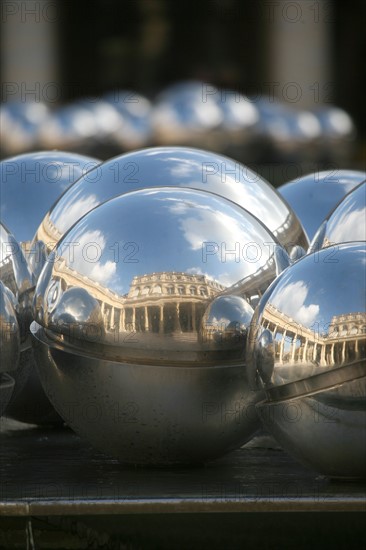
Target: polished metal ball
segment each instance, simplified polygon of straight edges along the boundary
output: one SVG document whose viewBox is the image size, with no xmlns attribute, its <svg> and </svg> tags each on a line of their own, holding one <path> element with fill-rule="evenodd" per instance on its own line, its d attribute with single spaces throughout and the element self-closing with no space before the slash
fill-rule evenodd
<svg viewBox="0 0 366 550">
<path fill-rule="evenodd" d="M 19 328 L 14 308 L 15 299 L 12 295 L 10 290 L 5 287 L 0 280 L 0 373 L 0 417 L 6 407 L 11 397 L 14 387 L 14 379 L 8 373 L 17 369 L 18 365 L 20 350 L 20 343 Z"/>
<path fill-rule="evenodd" d="M 339 244 L 335 254 L 330 254 L 327 248 L 305 256 L 282 273 L 264 295 L 256 309 L 248 339 L 247 360 L 252 387 L 265 390 L 267 398 L 256 406 L 261 419 L 283 447 L 306 465 L 319 472 L 332 477 L 366 477 L 366 352 L 366 243 Z"/>
<path fill-rule="evenodd" d="M 310 252 L 314 252 L 322 248 L 333 246 L 336 252 L 338 244 L 353 241 L 366 241 L 366 182 L 359 185 L 347 194 L 345 197 L 327 217 L 321 225 L 314 237 L 309 249 Z"/>
<path fill-rule="evenodd" d="M 27 98 L 27 101 L 12 101 L 5 103 L 0 106 L 0 135 L 2 154 L 6 156 L 20 154 L 38 147 L 39 129 L 42 124 L 46 125 L 46 121 L 49 120 L 50 114 L 49 109 L 45 103 L 33 101 Z"/>
<path fill-rule="evenodd" d="M 183 144 L 214 148 L 219 135 L 217 131 L 224 120 L 224 113 L 218 104 L 220 92 L 217 88 L 204 82 L 196 81 L 183 81 L 172 85 L 167 88 L 157 97 L 151 118 L 154 131 L 155 142 L 165 145 Z"/>
<path fill-rule="evenodd" d="M 19 302 L 19 311 L 18 315 L 22 341 L 22 348 L 19 368 L 15 376 L 17 385 L 6 413 L 21 421 L 39 423 L 43 416 L 50 418 L 49 409 L 53 410 L 45 397 L 35 370 L 30 341 L 29 327 L 32 320 L 31 304 L 35 282 L 45 262 L 44 247 L 36 243 L 34 247 L 30 246 L 36 230 L 45 214 L 60 195 L 81 176 L 99 164 L 99 160 L 67 152 L 46 151 L 21 155 L 7 159 L 0 163 L 0 173 L 1 219 L 11 230 L 13 234 L 9 235 L 3 226 L 1 230 L 2 249 L 1 253 L 8 256 L 1 278 L 17 297 Z M 56 241 L 52 243 L 48 240 L 48 246 L 53 247 Z M 30 386 L 26 386 L 28 378 Z M 57 422 L 61 421 L 57 415 Z"/>
<path fill-rule="evenodd" d="M 211 193 L 171 187 L 146 189 L 122 195 L 104 203 L 87 214 L 64 235 L 50 256 L 37 284 L 34 305 L 35 322 L 32 326 L 34 349 L 41 379 L 49 398 L 68 424 L 96 446 L 128 463 L 157 464 L 200 462 L 214 458 L 242 444 L 252 436 L 258 425 L 253 408 L 259 394 L 249 391 L 246 379 L 244 334 L 247 329 L 254 304 L 274 280 L 287 255 L 267 228 L 248 212 L 233 203 Z M 208 334 L 208 325 L 216 316 L 223 330 L 223 338 L 212 341 Z"/>
<path fill-rule="evenodd" d="M 83 175 L 100 163 L 97 159 L 67 152 L 53 151 L 44 151 L 15 156 L 2 161 L 0 167 L 1 221 L 10 228 L 14 236 L 19 243 L 25 245 L 31 241 L 41 221 L 53 204 L 67 188 Z"/>
<path fill-rule="evenodd" d="M 20 354 L 17 364 L 17 369 L 11 372 L 11 393 L 9 389 L 9 382 L 7 387 L 8 403 L 6 414 L 19 421 L 38 424 L 47 423 L 60 423 L 61 419 L 45 395 L 35 369 L 33 354 L 31 346 L 29 328 L 33 318 L 32 306 L 35 281 L 21 247 L 9 230 L 0 221 L 0 280 L 15 313 L 20 341 Z"/>
<path fill-rule="evenodd" d="M 366 179 L 366 173 L 360 171 L 335 169 L 312 173 L 289 182 L 279 187 L 278 191 L 295 212 L 303 226 L 310 240 L 312 240 L 319 227 L 325 218 L 330 212 L 345 195 L 355 187 Z"/>
<path fill-rule="evenodd" d="M 45 217 L 37 232 L 34 242 L 45 243 L 57 241 L 81 216 L 108 199 L 138 189 L 159 186 L 167 187 L 176 186 L 212 192 L 232 201 L 250 212 L 266 225 L 279 241 L 290 253 L 292 248 L 298 245 L 307 250 L 308 240 L 295 214 L 274 188 L 261 177 L 245 166 L 227 157 L 197 149 L 178 147 L 156 147 L 122 155 L 102 164 L 84 176 L 64 194 Z"/>
<path fill-rule="evenodd" d="M 124 150 L 130 150 L 147 146 L 152 139 L 152 126 L 151 122 L 152 106 L 148 99 L 135 91 L 127 90 L 116 90 L 103 96 L 103 102 L 119 116 L 120 123 L 114 127 L 110 137 L 116 145 Z"/>
</svg>

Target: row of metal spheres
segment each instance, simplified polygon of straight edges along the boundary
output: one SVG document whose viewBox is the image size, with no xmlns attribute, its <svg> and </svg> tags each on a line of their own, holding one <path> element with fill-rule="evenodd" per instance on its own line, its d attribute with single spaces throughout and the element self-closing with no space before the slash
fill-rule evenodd
<svg viewBox="0 0 366 550">
<path fill-rule="evenodd" d="M 77 152 L 100 155 L 102 149 L 104 158 L 126 151 L 153 145 L 184 145 L 204 148 L 231 155 L 245 162 L 264 163 L 279 161 L 315 161 L 332 162 L 347 161 L 352 151 L 355 135 L 355 128 L 351 117 L 343 110 L 335 106 L 320 106 L 310 111 L 297 109 L 296 102 L 261 94 L 249 97 L 232 90 L 220 89 L 208 83 L 196 81 L 183 81 L 170 86 L 160 93 L 153 102 L 135 91 L 116 90 L 97 98 L 87 97 L 66 105 L 54 107 L 56 103 L 51 100 L 56 90 L 43 90 L 41 97 L 36 96 L 33 103 L 31 94 L 26 95 L 27 102 L 8 102 L 0 107 L 0 134 L 5 156 L 38 149 L 69 149 Z"/>
<path fill-rule="evenodd" d="M 366 460 L 366 404 L 365 173 L 345 170 L 312 174 L 282 186 L 278 192 L 262 178 L 234 160 L 207 151 L 182 147 L 153 147 L 125 154 L 105 162 L 67 152 L 37 152 L 10 158 L 0 163 L 1 187 L 1 339 L 0 402 L 7 415 L 26 422 L 46 424 L 64 422 L 97 447 L 129 464 L 201 463 L 224 454 L 250 440 L 262 422 L 284 448 L 309 467 L 330 476 L 364 477 Z"/>
</svg>

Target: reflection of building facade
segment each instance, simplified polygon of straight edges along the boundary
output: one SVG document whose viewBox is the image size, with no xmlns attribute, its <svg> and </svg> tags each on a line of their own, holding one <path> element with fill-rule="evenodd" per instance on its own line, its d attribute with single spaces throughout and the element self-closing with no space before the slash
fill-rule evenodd
<svg viewBox="0 0 366 550">
<path fill-rule="evenodd" d="M 261 323 L 262 327 L 271 331 L 274 343 L 275 364 L 280 365 L 291 363 L 314 364 L 325 367 L 350 362 L 366 356 L 366 313 L 356 313 L 334 316 L 327 328 L 327 332 L 321 330 L 326 327 L 317 326 L 314 322 L 312 330 L 297 322 L 290 317 L 282 313 L 271 304 L 267 304 L 263 314 Z"/>
<path fill-rule="evenodd" d="M 0 279 L 6 287 L 7 287 L 12 291 L 15 296 L 17 292 L 16 280 L 15 282 L 13 264 L 11 258 L 7 256 L 0 264 Z"/>
<path fill-rule="evenodd" d="M 204 275 L 189 274 L 180 272 L 163 272 L 134 277 L 131 283 L 129 292 L 124 302 L 124 310 L 125 314 L 122 323 L 124 331 L 129 326 L 135 327 L 137 331 L 164 332 L 196 332 L 203 315 L 207 299 L 216 295 L 225 288 L 215 281 L 209 279 Z"/>
<path fill-rule="evenodd" d="M 203 275 L 174 272 L 153 273 L 134 277 L 130 285 L 129 293 L 123 295 L 119 295 L 67 266 L 65 260 L 55 261 L 54 270 L 54 275 L 60 277 L 61 285 L 64 292 L 71 287 L 82 287 L 98 300 L 106 329 L 117 332 L 151 332 L 155 333 L 184 332 L 197 332 L 204 312 L 207 300 L 215 296 L 222 291 L 225 287 Z"/>
<path fill-rule="evenodd" d="M 49 213 L 48 212 L 38 229 L 36 235 L 36 239 L 42 242 L 46 245 L 48 254 L 50 253 L 56 243 L 58 242 L 62 235 L 55 225 L 51 221 Z"/>
</svg>

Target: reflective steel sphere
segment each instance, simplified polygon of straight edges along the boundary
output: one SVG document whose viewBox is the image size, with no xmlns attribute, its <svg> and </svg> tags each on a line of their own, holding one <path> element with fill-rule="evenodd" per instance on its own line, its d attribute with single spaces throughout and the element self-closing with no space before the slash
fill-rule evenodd
<svg viewBox="0 0 366 550">
<path fill-rule="evenodd" d="M 34 305 L 36 322 L 32 325 L 34 348 L 40 376 L 48 396 L 68 424 L 100 448 L 118 457 L 124 462 L 146 464 L 201 462 L 223 454 L 247 441 L 257 428 L 257 420 L 253 411 L 258 394 L 248 389 L 244 359 L 245 351 L 243 339 L 252 311 L 251 307 L 276 277 L 279 256 L 288 257 L 270 232 L 251 214 L 229 201 L 210 193 L 173 187 L 146 189 L 122 195 L 104 203 L 87 214 L 66 233 L 51 254 L 37 284 Z M 224 338 L 210 339 L 210 328 L 217 321 Z"/>
<path fill-rule="evenodd" d="M 1 203 L 1 219 L 14 231 L 14 236 L 2 236 L 4 251 L 10 250 L 9 260 L 6 264 L 8 271 L 11 265 L 13 283 L 7 279 L 12 275 L 6 272 L 3 281 L 18 298 L 20 308 L 18 316 L 22 340 L 20 367 L 16 374 L 16 387 L 7 411 L 8 415 L 22 421 L 39 423 L 42 419 L 43 413 L 49 423 L 51 407 L 45 397 L 35 371 L 30 341 L 29 327 L 32 320 L 31 305 L 34 283 L 33 278 L 37 279 L 45 260 L 44 248 L 37 243 L 31 250 L 30 243 L 41 220 L 58 197 L 77 179 L 100 162 L 95 159 L 71 153 L 50 151 L 21 155 L 7 159 L 0 163 Z M 47 242 L 50 247 L 54 246 L 55 243 Z M 28 262 L 24 260 L 23 249 Z M 25 387 L 28 378 L 30 386 Z M 57 415 L 57 422 L 61 421 Z"/>
<path fill-rule="evenodd" d="M 6 373 L 13 371 L 18 367 L 20 348 L 19 328 L 13 305 L 16 299 L 11 297 L 10 292 L 0 281 L 0 372 L 0 417 L 5 409 L 11 397 L 14 387 L 14 379 Z"/>
<path fill-rule="evenodd" d="M 32 101 L 27 98 L 27 101 L 12 101 L 5 103 L 0 106 L 0 137 L 2 149 L 2 153 L 7 156 L 16 154 L 37 148 L 39 135 L 39 127 L 49 119 L 49 110 L 45 103 Z"/>
<path fill-rule="evenodd" d="M 329 213 L 346 194 L 359 184 L 366 179 L 366 173 L 357 171 L 347 170 L 329 170 L 325 171 L 312 173 L 287 183 L 279 187 L 278 191 L 291 206 L 305 229 L 310 240 L 312 240 L 316 232 L 323 221 Z"/>
<path fill-rule="evenodd" d="M 321 136 L 321 128 L 319 122 L 314 114 L 309 111 L 294 109 L 288 103 L 282 102 L 275 98 L 265 96 L 258 98 L 253 97 L 252 100 L 258 109 L 259 115 L 258 133 L 261 139 L 258 145 L 262 151 L 262 157 L 266 162 L 270 161 L 277 162 L 282 161 L 286 162 L 299 160 L 303 161 L 307 158 L 313 160 L 315 146 Z"/>
<path fill-rule="evenodd" d="M 148 145 L 152 138 L 152 128 L 151 119 L 152 107 L 150 101 L 145 97 L 133 91 L 125 90 L 116 90 L 103 96 L 103 101 L 118 114 L 121 123 L 115 127 L 111 136 L 114 142 L 125 150 L 129 150 L 142 147 Z"/>
<path fill-rule="evenodd" d="M 170 86 L 163 91 L 157 98 L 152 115 L 152 124 L 154 129 L 155 141 L 160 144 L 172 145 L 177 144 L 195 145 L 215 148 L 217 130 L 224 119 L 224 114 L 218 103 L 220 92 L 216 87 L 200 81 L 183 81 Z"/>
<path fill-rule="evenodd" d="M 0 163 L 0 171 L 1 219 L 11 230 L 18 242 L 24 245 L 32 240 L 41 221 L 53 204 L 67 188 L 83 175 L 99 164 L 99 160 L 67 152 L 51 151 L 31 153 L 9 158 Z"/>
<path fill-rule="evenodd" d="M 34 367 L 33 353 L 31 348 L 29 327 L 32 321 L 32 305 L 34 290 L 34 279 L 20 245 L 4 225 L 0 221 L 0 277 L 4 289 L 16 315 L 21 348 L 17 369 L 11 373 L 11 386 L 12 392 L 7 391 L 8 399 L 6 415 L 23 422 L 36 423 L 58 423 L 62 421 L 45 395 Z M 9 380 L 7 388 L 9 389 Z"/>
<path fill-rule="evenodd" d="M 287 451 L 312 468 L 328 476 L 345 477 L 366 477 L 366 467 L 366 266 L 365 261 L 366 243 L 340 244 L 335 254 L 330 257 L 328 248 L 305 256 L 282 273 L 262 298 L 255 312 L 248 340 L 247 360 L 252 386 L 265 389 L 267 399 L 260 403 L 257 408 L 263 422 Z"/>
<path fill-rule="evenodd" d="M 230 200 L 249 211 L 264 223 L 281 243 L 290 251 L 296 244 L 306 249 L 308 245 L 307 238 L 295 214 L 274 188 L 258 175 L 245 166 L 229 158 L 202 150 L 180 147 L 150 148 L 116 157 L 98 167 L 84 176 L 64 194 L 45 217 L 37 232 L 35 240 L 44 243 L 57 241 L 81 216 L 103 202 L 111 198 L 134 190 L 156 186 L 176 186 L 212 192 Z"/>
<path fill-rule="evenodd" d="M 366 241 L 366 181 L 348 193 L 346 196 L 327 217 L 318 230 L 309 248 L 309 251 L 314 251 L 334 245 L 336 246 L 340 243 L 355 241 Z"/>
</svg>

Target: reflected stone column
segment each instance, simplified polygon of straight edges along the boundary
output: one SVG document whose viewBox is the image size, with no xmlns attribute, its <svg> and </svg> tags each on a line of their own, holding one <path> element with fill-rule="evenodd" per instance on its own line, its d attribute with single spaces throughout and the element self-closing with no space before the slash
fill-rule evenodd
<svg viewBox="0 0 366 550">
<path fill-rule="evenodd" d="M 125 310 L 123 306 L 120 312 L 120 330 L 125 330 Z"/>
<path fill-rule="evenodd" d="M 174 320 L 174 330 L 181 332 L 181 329 L 179 315 L 180 312 L 179 303 L 176 303 L 175 306 L 174 313 L 175 311 Z"/>
<path fill-rule="evenodd" d="M 160 305 L 160 312 L 159 329 L 159 333 L 163 333 L 164 331 L 164 306 L 162 305 Z"/>
<path fill-rule="evenodd" d="M 136 330 L 136 314 L 135 307 L 132 307 L 132 330 Z"/>
<path fill-rule="evenodd" d="M 344 341 L 342 345 L 342 362 L 345 362 L 346 356 L 346 341 Z"/>
<path fill-rule="evenodd" d="M 302 360 L 305 362 L 306 361 L 306 357 L 308 346 L 308 338 L 305 338 L 305 342 L 303 350 L 303 356 Z"/>
<path fill-rule="evenodd" d="M 287 332 L 286 330 L 285 330 L 282 336 L 282 338 L 280 344 L 279 361 L 281 364 L 283 360 L 284 343 Z"/>
<path fill-rule="evenodd" d="M 145 331 L 149 331 L 149 323 L 148 310 L 148 306 L 146 306 L 144 307 L 145 323 Z"/>
</svg>

